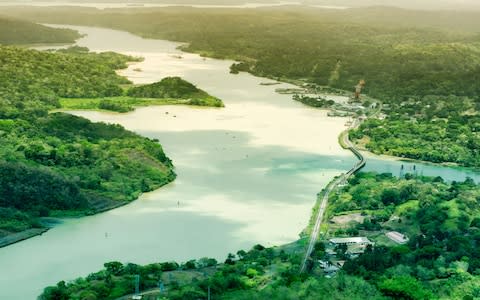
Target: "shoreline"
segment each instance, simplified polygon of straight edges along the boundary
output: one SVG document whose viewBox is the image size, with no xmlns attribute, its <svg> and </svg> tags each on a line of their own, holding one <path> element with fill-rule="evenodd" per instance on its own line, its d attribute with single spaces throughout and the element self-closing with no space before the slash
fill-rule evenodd
<svg viewBox="0 0 480 300">
<path fill-rule="evenodd" d="M 457 169 L 462 169 L 471 171 L 475 172 L 479 172 L 480 168 L 470 167 L 463 166 L 456 163 L 448 162 L 434 163 L 436 162 L 425 161 L 411 158 L 401 157 L 385 154 L 376 154 L 367 150 L 363 148 L 359 148 L 359 152 L 363 154 L 367 157 L 383 160 L 394 161 L 402 162 L 419 163 L 427 165 L 441 167 Z"/>
<path fill-rule="evenodd" d="M 48 219 L 50 224 L 45 226 L 41 228 L 30 228 L 26 230 L 7 235 L 7 236 L 0 238 L 0 249 L 26 240 L 34 237 L 42 235 L 59 224 L 64 220 L 69 219 L 76 219 L 100 214 L 118 208 L 125 206 L 132 203 L 140 198 L 144 193 L 140 193 L 137 198 L 130 201 L 125 201 L 117 203 L 111 203 L 99 209 L 74 216 L 68 216 L 46 217 L 43 219 Z M 174 179 L 158 187 L 151 191 L 152 192 L 157 190 L 173 182 L 176 178 L 176 175 Z"/>
<path fill-rule="evenodd" d="M 0 248 L 6 247 L 33 237 L 41 235 L 46 232 L 51 228 L 48 227 L 44 227 L 46 228 L 32 228 L 22 231 L 16 233 L 10 234 L 2 238 L 0 238 Z"/>
</svg>

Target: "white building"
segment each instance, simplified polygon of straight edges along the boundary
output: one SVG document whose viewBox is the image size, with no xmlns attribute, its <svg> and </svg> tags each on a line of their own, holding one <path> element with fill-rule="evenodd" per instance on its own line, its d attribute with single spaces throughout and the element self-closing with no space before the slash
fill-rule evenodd
<svg viewBox="0 0 480 300">
<path fill-rule="evenodd" d="M 365 245 L 374 244 L 366 237 L 349 237 L 347 238 L 333 238 L 329 240 L 329 242 L 336 246 L 337 245 L 342 245 L 344 244 L 348 246 L 349 245 Z"/>
<path fill-rule="evenodd" d="M 405 235 L 395 231 L 391 231 L 386 233 L 386 236 L 393 241 L 399 244 L 404 244 L 408 242 L 410 240 Z"/>
</svg>

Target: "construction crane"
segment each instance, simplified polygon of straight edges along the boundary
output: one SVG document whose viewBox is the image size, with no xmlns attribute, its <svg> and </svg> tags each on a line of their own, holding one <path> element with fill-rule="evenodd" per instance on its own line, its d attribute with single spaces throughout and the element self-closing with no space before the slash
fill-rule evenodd
<svg viewBox="0 0 480 300">
<path fill-rule="evenodd" d="M 363 80 L 359 80 L 358 84 L 355 86 L 355 90 L 354 99 L 356 101 L 360 101 L 360 97 L 362 90 L 366 83 L 365 80 L 361 79 Z"/>
</svg>

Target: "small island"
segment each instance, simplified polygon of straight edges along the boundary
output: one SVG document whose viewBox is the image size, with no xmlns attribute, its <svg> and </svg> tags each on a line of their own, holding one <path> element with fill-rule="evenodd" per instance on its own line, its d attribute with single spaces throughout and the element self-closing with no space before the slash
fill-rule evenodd
<svg viewBox="0 0 480 300">
<path fill-rule="evenodd" d="M 188 82 L 178 77 L 167 77 L 158 82 L 151 84 L 135 86 L 125 89 L 123 95 L 114 97 L 92 98 L 60 98 L 61 109 L 66 110 L 106 110 L 124 113 L 125 112 L 133 111 L 135 106 L 166 105 L 172 105 L 179 104 L 197 106 L 220 107 L 224 107 L 223 102 L 219 99 L 210 95 Z"/>
</svg>

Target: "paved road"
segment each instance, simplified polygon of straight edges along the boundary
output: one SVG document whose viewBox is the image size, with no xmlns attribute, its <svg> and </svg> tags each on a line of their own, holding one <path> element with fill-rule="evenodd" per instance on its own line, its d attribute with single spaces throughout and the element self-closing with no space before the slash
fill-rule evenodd
<svg viewBox="0 0 480 300">
<path fill-rule="evenodd" d="M 348 132 L 349 130 L 358 126 L 359 122 L 356 118 L 348 130 L 342 134 L 343 145 L 353 153 L 359 160 L 346 174 L 343 174 L 330 183 L 327 187 L 321 202 L 319 209 L 317 213 L 316 220 L 313 231 L 312 231 L 307 249 L 307 250 L 303 259 L 301 267 L 300 272 L 304 272 L 306 267 L 306 263 L 308 259 L 313 251 L 315 245 L 319 235 L 321 225 L 323 220 L 323 216 L 325 212 L 328 202 L 329 195 L 333 190 L 337 188 L 340 183 L 344 182 L 352 175 L 358 171 L 366 165 L 366 161 L 363 155 L 355 148 L 351 142 L 348 137 Z"/>
<path fill-rule="evenodd" d="M 327 186 L 327 188 L 323 197 L 316 217 L 316 221 L 310 237 L 310 239 L 301 267 L 300 272 L 304 272 L 306 267 L 306 263 L 311 254 L 312 253 L 320 231 L 320 226 L 322 222 L 324 213 L 326 209 L 328 202 L 329 194 L 337 187 L 339 183 L 343 181 L 345 175 L 341 174 L 343 175 L 337 178 Z"/>
<path fill-rule="evenodd" d="M 157 296 L 161 294 L 160 289 L 158 288 L 153 288 L 148 290 L 147 290 L 140 293 L 138 294 L 142 296 L 143 300 L 144 299 L 148 298 L 150 296 Z M 115 299 L 118 300 L 131 300 L 134 295 L 135 294 L 131 294 L 129 295 L 123 296 L 119 298 Z M 157 297 L 155 297 L 156 300 Z"/>
</svg>

